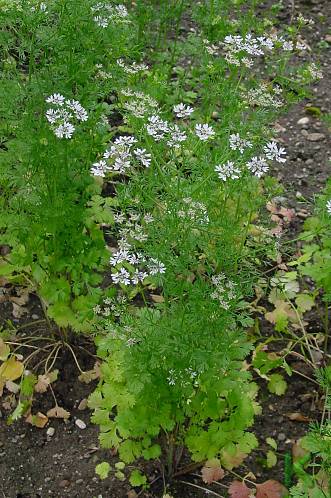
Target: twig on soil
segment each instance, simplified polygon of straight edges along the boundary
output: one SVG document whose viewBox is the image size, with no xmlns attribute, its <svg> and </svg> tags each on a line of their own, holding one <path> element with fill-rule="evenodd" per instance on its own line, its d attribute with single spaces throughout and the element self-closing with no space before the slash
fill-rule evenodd
<svg viewBox="0 0 331 498">
<path fill-rule="evenodd" d="M 213 491 L 208 489 L 189 482 L 180 480 L 179 482 L 183 484 L 191 486 L 199 489 L 207 493 L 217 497 L 220 498 L 224 498 L 224 496 L 217 493 Z"/>
</svg>

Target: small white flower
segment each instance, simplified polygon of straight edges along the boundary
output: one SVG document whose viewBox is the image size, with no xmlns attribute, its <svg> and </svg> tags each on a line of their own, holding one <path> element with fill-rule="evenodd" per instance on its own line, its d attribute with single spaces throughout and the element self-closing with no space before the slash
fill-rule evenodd
<svg viewBox="0 0 331 498">
<path fill-rule="evenodd" d="M 59 111 L 54 109 L 48 109 L 46 112 L 46 119 L 50 122 L 48 123 L 54 124 L 60 117 Z"/>
<path fill-rule="evenodd" d="M 64 138 L 69 139 L 71 138 L 74 131 L 75 131 L 75 128 L 71 123 L 65 122 L 64 123 L 58 126 L 54 131 L 55 135 L 59 138 Z"/>
<path fill-rule="evenodd" d="M 285 148 L 281 147 L 279 147 L 275 141 L 270 141 L 272 142 L 268 142 L 264 148 L 264 152 L 265 152 L 267 158 L 271 160 L 274 160 L 280 163 L 284 163 L 286 162 L 286 158 L 281 156 L 286 156 L 286 152 Z"/>
<path fill-rule="evenodd" d="M 151 154 L 147 153 L 146 149 L 142 149 L 138 148 L 133 151 L 136 157 L 145 167 L 149 167 L 151 163 Z"/>
<path fill-rule="evenodd" d="M 283 50 L 286 51 L 293 51 L 294 45 L 293 47 L 293 42 L 291 41 L 284 41 L 283 44 Z"/>
<path fill-rule="evenodd" d="M 114 142 L 115 145 L 124 146 L 129 147 L 130 148 L 133 144 L 137 142 L 137 140 L 135 137 L 131 136 L 121 136 L 117 138 L 116 138 Z"/>
<path fill-rule="evenodd" d="M 262 157 L 257 157 L 255 156 L 246 164 L 247 168 L 256 176 L 259 178 L 263 176 L 263 174 L 267 172 L 269 170 L 269 166 L 265 159 Z"/>
<path fill-rule="evenodd" d="M 112 274 L 112 279 L 114 283 L 117 283 L 126 285 L 130 285 L 131 281 L 130 280 L 130 275 L 128 271 L 126 269 L 122 268 L 117 272 Z"/>
<path fill-rule="evenodd" d="M 207 124 L 196 124 L 195 127 L 195 132 L 199 139 L 203 141 L 206 141 L 215 136 L 215 132 L 212 127 Z"/>
<path fill-rule="evenodd" d="M 231 149 L 234 150 L 239 150 L 242 155 L 245 149 L 246 148 L 250 148 L 252 147 L 252 143 L 250 141 L 243 139 L 238 135 L 240 134 L 231 134 L 229 138 L 229 144 Z"/>
<path fill-rule="evenodd" d="M 143 218 L 146 223 L 152 223 L 154 220 L 153 216 L 149 213 L 146 213 Z"/>
<path fill-rule="evenodd" d="M 58 93 L 56 93 L 46 98 L 46 102 L 52 104 L 60 105 L 61 106 L 63 105 L 65 100 L 64 96 Z"/>
<path fill-rule="evenodd" d="M 327 201 L 326 204 L 326 209 L 329 215 L 331 215 L 331 199 Z"/>
<path fill-rule="evenodd" d="M 193 108 L 189 106 L 184 104 L 185 103 L 181 103 L 179 104 L 178 104 L 173 107 L 173 111 L 178 118 L 182 118 L 189 117 L 194 111 L 194 109 Z"/>
<path fill-rule="evenodd" d="M 150 258 L 148 265 L 149 271 L 151 275 L 155 275 L 159 273 L 160 274 L 164 274 L 166 270 L 166 269 L 163 263 L 154 258 Z"/>
<path fill-rule="evenodd" d="M 228 161 L 228 162 L 222 165 L 217 165 L 214 170 L 218 173 L 218 177 L 222 180 L 225 181 L 230 178 L 231 179 L 237 179 L 241 176 L 241 172 L 239 168 L 235 166 L 233 162 L 232 161 Z"/>
</svg>

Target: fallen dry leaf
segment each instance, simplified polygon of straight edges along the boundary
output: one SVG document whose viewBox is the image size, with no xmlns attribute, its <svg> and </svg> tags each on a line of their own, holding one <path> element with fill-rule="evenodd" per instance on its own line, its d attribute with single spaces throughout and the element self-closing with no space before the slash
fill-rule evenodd
<svg viewBox="0 0 331 498">
<path fill-rule="evenodd" d="M 24 365 L 13 356 L 12 356 L 0 366 L 0 381 L 9 381 L 7 380 L 13 381 L 19 378 L 22 374 L 24 369 Z"/>
<path fill-rule="evenodd" d="M 70 416 L 70 412 L 69 412 L 63 408 L 58 406 L 56 406 L 51 409 L 47 411 L 47 416 L 50 418 L 60 418 L 65 420 L 69 418 Z"/>
<path fill-rule="evenodd" d="M 301 458 L 307 455 L 309 452 L 303 448 L 302 449 L 301 443 L 301 439 L 299 439 L 295 441 L 292 447 L 292 454 L 293 462 L 295 462 L 299 460 Z"/>
<path fill-rule="evenodd" d="M 214 481 L 216 481 L 220 480 L 224 477 L 225 473 L 221 466 L 220 461 L 215 458 L 207 461 L 202 469 L 202 479 L 204 483 L 210 484 Z"/>
<path fill-rule="evenodd" d="M 7 382 L 6 380 L 5 386 L 8 391 L 14 394 L 17 394 L 19 392 L 20 388 L 20 386 L 14 382 L 10 380 L 8 380 Z"/>
<path fill-rule="evenodd" d="M 14 317 L 15 318 L 21 318 L 23 315 L 28 313 L 28 309 L 13 302 L 12 304 L 13 308 L 12 310 L 12 314 Z"/>
<path fill-rule="evenodd" d="M 163 296 L 155 294 L 150 294 L 151 299 L 155 302 L 158 303 L 163 303 L 165 300 Z"/>
<path fill-rule="evenodd" d="M 40 412 L 36 413 L 38 414 L 33 415 L 30 413 L 26 418 L 26 422 L 38 428 L 44 428 L 48 421 L 48 417 L 42 413 Z"/>
<path fill-rule="evenodd" d="M 288 413 L 286 414 L 287 418 L 288 418 L 293 421 L 304 422 L 310 422 L 310 418 L 304 415 L 299 412 L 294 412 L 292 413 Z"/>
<path fill-rule="evenodd" d="M 127 497 L 130 498 L 137 498 L 138 496 L 138 494 L 134 491 L 136 490 L 130 490 L 129 492 L 128 490 Z"/>
<path fill-rule="evenodd" d="M 88 384 L 92 381 L 98 379 L 100 376 L 100 363 L 98 362 L 96 362 L 92 370 L 86 371 L 80 374 L 78 378 L 81 382 Z"/>
<path fill-rule="evenodd" d="M 38 375 L 38 380 L 34 387 L 35 392 L 40 393 L 45 393 L 49 385 L 57 379 L 58 374 L 58 370 L 53 370 L 52 372 L 48 372 L 47 374 Z"/>
</svg>

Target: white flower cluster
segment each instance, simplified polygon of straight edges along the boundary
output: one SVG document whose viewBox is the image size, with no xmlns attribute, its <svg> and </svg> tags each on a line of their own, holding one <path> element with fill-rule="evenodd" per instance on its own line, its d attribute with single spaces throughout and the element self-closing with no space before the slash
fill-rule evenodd
<svg viewBox="0 0 331 498">
<path fill-rule="evenodd" d="M 153 115 L 148 118 L 148 123 L 146 126 L 147 133 L 154 138 L 155 141 L 159 141 L 163 139 L 167 139 L 167 145 L 170 147 L 179 148 L 182 142 L 184 142 L 187 138 L 185 131 L 180 130 L 177 124 L 172 124 L 167 121 L 163 120 L 157 115 Z"/>
<path fill-rule="evenodd" d="M 190 117 L 190 116 L 194 111 L 194 109 L 188 105 L 183 104 L 185 103 L 181 103 L 179 104 L 178 104 L 173 107 L 173 111 L 177 118 L 185 118 Z"/>
<path fill-rule="evenodd" d="M 215 171 L 217 172 L 218 176 L 221 180 L 226 181 L 229 179 L 233 179 L 234 180 L 240 178 L 241 174 L 241 170 L 231 161 L 228 161 L 224 164 L 220 164 L 215 167 Z"/>
<path fill-rule="evenodd" d="M 47 14 L 47 7 L 46 3 L 42 2 L 39 5 L 38 9 L 37 10 L 36 6 L 32 6 L 31 9 L 32 12 L 36 12 L 38 10 L 40 12 Z"/>
<path fill-rule="evenodd" d="M 129 89 L 119 91 L 124 96 L 129 99 L 123 103 L 123 108 L 127 111 L 133 115 L 138 118 L 144 118 L 146 115 L 155 113 L 156 110 L 158 113 L 159 107 L 157 101 L 148 95 L 142 92 L 134 91 Z"/>
<path fill-rule="evenodd" d="M 53 106 L 46 111 L 46 118 L 51 125 L 55 135 L 59 138 L 71 139 L 76 127 L 72 123 L 72 121 L 85 121 L 88 119 L 88 115 L 85 109 L 78 101 L 67 99 L 62 95 L 58 93 L 56 93 L 46 98 L 46 103 L 47 103 Z"/>
<path fill-rule="evenodd" d="M 93 312 L 97 315 L 107 318 L 111 315 L 117 318 L 121 316 L 124 312 L 128 301 L 127 300 L 126 296 L 120 295 L 113 298 L 108 298 L 104 299 L 102 305 L 97 305 L 93 308 Z"/>
<path fill-rule="evenodd" d="M 207 210 L 206 205 L 202 203 L 194 200 L 190 197 L 188 197 L 183 199 L 184 206 L 177 213 L 179 218 L 186 220 L 190 220 L 198 224 L 205 225 L 209 223 L 209 219 Z"/>
<path fill-rule="evenodd" d="M 121 239 L 120 244 L 124 244 L 123 249 L 127 248 L 126 244 L 128 243 L 128 240 L 134 240 L 140 242 L 145 242 L 148 237 L 146 230 L 146 225 L 153 222 L 154 220 L 152 215 L 148 213 L 142 216 L 138 213 L 130 212 L 127 217 L 124 213 L 121 212 L 114 215 L 114 219 L 115 223 L 121 225 L 119 232 Z"/>
<path fill-rule="evenodd" d="M 212 127 L 207 124 L 196 124 L 195 127 L 195 133 L 201 141 L 207 141 L 210 139 L 214 138 L 215 134 L 215 132 Z"/>
<path fill-rule="evenodd" d="M 95 68 L 96 66 L 97 71 L 95 77 L 104 80 L 112 79 L 113 75 L 110 73 L 104 70 L 104 68 L 103 64 L 96 64 Z"/>
<path fill-rule="evenodd" d="M 137 285 L 143 282 L 147 277 L 165 273 L 166 269 L 164 265 L 159 260 L 145 255 L 140 252 L 135 251 L 132 245 L 132 241 L 144 242 L 148 239 L 148 235 L 146 231 L 145 225 L 153 222 L 154 220 L 151 214 L 147 213 L 142 216 L 138 213 L 130 212 L 127 217 L 124 213 L 118 213 L 114 215 L 115 223 L 121 225 L 119 232 L 120 238 L 118 242 L 118 249 L 111 257 L 109 262 L 113 266 L 122 265 L 124 266 L 112 274 L 112 279 L 114 283 L 126 285 Z"/>
<path fill-rule="evenodd" d="M 299 50 L 304 50 L 307 48 L 305 44 L 299 41 L 295 45 L 291 40 L 287 40 L 282 36 L 276 34 L 272 34 L 269 36 L 266 35 L 255 37 L 250 33 L 243 37 L 239 35 L 230 35 L 226 36 L 223 42 L 223 47 L 225 48 L 226 52 L 225 58 L 228 63 L 238 66 L 242 64 L 249 68 L 253 66 L 254 61 L 251 57 L 265 56 L 266 52 L 271 51 L 277 48 L 281 48 L 285 51 L 293 51 L 295 48 Z"/>
<path fill-rule="evenodd" d="M 286 163 L 286 152 L 284 147 L 278 146 L 274 140 L 265 144 L 264 149 L 265 156 L 254 156 L 246 163 L 246 167 L 251 173 L 260 178 L 270 169 L 267 160 L 274 161 L 281 163 Z M 231 161 L 228 161 L 224 164 L 216 165 L 215 170 L 218 174 L 218 176 L 221 180 L 226 181 L 229 179 L 235 180 L 241 177 L 242 170 Z M 233 136 L 240 138 L 238 134 Z M 230 146 L 231 148 L 231 141 Z"/>
<path fill-rule="evenodd" d="M 110 258 L 110 264 L 115 266 L 126 263 L 130 265 L 130 270 L 124 267 L 113 273 L 112 274 L 112 281 L 117 284 L 122 284 L 126 286 L 131 285 L 137 285 L 145 280 L 149 276 L 154 276 L 160 274 L 164 274 L 166 270 L 164 264 L 155 258 L 149 257 L 139 253 L 131 252 L 130 250 L 120 249 Z"/>
<path fill-rule="evenodd" d="M 282 93 L 282 89 L 278 86 L 274 86 L 270 89 L 266 83 L 261 83 L 260 87 L 249 90 L 246 95 L 243 95 L 244 100 L 251 106 L 256 106 L 268 108 L 279 108 L 283 106 L 283 101 L 277 96 Z"/>
<path fill-rule="evenodd" d="M 251 159 L 246 165 L 249 171 L 259 178 L 260 178 L 269 170 L 269 166 L 267 162 L 264 157 L 260 156 L 259 157 L 255 156 L 251 158 Z"/>
<path fill-rule="evenodd" d="M 331 215 L 331 199 L 327 201 L 326 204 L 326 209 L 328 214 Z"/>
<path fill-rule="evenodd" d="M 140 72 L 148 70 L 148 66 L 146 64 L 142 63 L 133 62 L 130 64 L 126 64 L 121 58 L 117 60 L 117 62 L 118 66 L 122 68 L 127 74 L 136 74 Z"/>
<path fill-rule="evenodd" d="M 193 384 L 194 388 L 199 386 L 199 379 L 198 381 L 199 374 L 190 367 L 183 370 L 185 371 L 180 371 L 176 372 L 173 368 L 168 371 L 167 381 L 170 386 L 174 386 L 178 383 L 180 383 L 181 387 L 186 387 Z"/>
<path fill-rule="evenodd" d="M 202 41 L 206 50 L 209 55 L 218 55 L 219 53 L 220 48 L 219 45 L 213 44 L 207 39 L 203 39 Z"/>
<path fill-rule="evenodd" d="M 323 79 L 323 72 L 317 67 L 315 63 L 311 63 L 307 68 L 308 71 L 313 79 L 318 80 Z"/>
<path fill-rule="evenodd" d="M 231 134 L 229 138 L 229 144 L 231 149 L 234 150 L 239 150 L 240 153 L 243 154 L 245 149 L 248 148 L 252 148 L 252 143 L 246 139 L 242 139 L 239 134 Z"/>
<path fill-rule="evenodd" d="M 128 12 L 125 6 L 121 4 L 119 5 L 114 5 L 107 3 L 99 2 L 90 8 L 94 16 L 94 20 L 99 27 L 106 28 L 108 27 L 110 23 L 116 24 L 121 23 L 126 23 L 130 22 L 128 16 Z"/>
<path fill-rule="evenodd" d="M 229 309 L 231 301 L 235 300 L 237 296 L 235 290 L 236 284 L 232 281 L 226 278 L 226 274 L 222 273 L 214 276 L 213 275 L 211 280 L 215 287 L 215 290 L 211 293 L 211 298 L 219 301 L 219 302 L 224 309 Z"/>
<path fill-rule="evenodd" d="M 116 138 L 113 144 L 107 149 L 103 155 L 103 159 L 98 162 L 94 163 L 91 169 L 91 175 L 96 176 L 105 177 L 106 172 L 111 172 L 121 174 L 126 174 L 133 166 L 136 160 L 145 167 L 149 167 L 151 163 L 151 155 L 144 149 L 137 148 L 132 150 L 132 147 L 137 141 L 133 136 L 121 136 Z"/>
</svg>

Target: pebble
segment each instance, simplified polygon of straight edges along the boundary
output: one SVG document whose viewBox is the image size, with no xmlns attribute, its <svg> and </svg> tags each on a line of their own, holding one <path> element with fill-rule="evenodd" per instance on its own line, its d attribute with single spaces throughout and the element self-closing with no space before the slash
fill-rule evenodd
<svg viewBox="0 0 331 498">
<path fill-rule="evenodd" d="M 61 480 L 59 483 L 59 487 L 64 488 L 70 486 L 70 481 L 65 479 Z"/>
<path fill-rule="evenodd" d="M 310 121 L 309 117 L 303 117 L 297 121 L 297 124 L 300 125 L 305 125 L 309 123 Z"/>
<path fill-rule="evenodd" d="M 46 432 L 47 436 L 52 437 L 55 433 L 55 428 L 51 427 L 49 427 Z"/>
<path fill-rule="evenodd" d="M 306 160 L 305 163 L 305 164 L 310 165 L 314 164 L 315 161 L 312 159 L 310 158 Z"/>
<path fill-rule="evenodd" d="M 75 423 L 78 428 L 84 430 L 82 429 L 86 429 L 86 425 L 85 422 L 80 419 L 76 419 L 75 422 Z"/>
<path fill-rule="evenodd" d="M 278 440 L 281 441 L 285 441 L 286 439 L 286 435 L 283 433 L 279 433 L 277 437 Z"/>
<path fill-rule="evenodd" d="M 32 314 L 31 317 L 33 320 L 38 320 L 40 318 L 39 315 L 35 314 Z"/>
<path fill-rule="evenodd" d="M 319 141 L 324 140 L 325 136 L 323 133 L 311 133 L 306 135 L 306 139 L 312 142 L 316 142 Z M 305 131 L 304 129 L 303 131 Z"/>
</svg>

